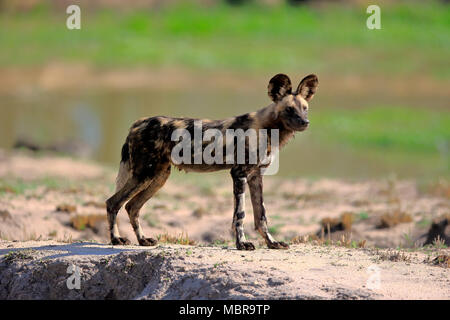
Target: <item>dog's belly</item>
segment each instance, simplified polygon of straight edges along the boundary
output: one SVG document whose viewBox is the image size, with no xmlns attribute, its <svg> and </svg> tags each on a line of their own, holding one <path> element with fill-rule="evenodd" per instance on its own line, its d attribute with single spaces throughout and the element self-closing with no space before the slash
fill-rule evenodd
<svg viewBox="0 0 450 320">
<path fill-rule="evenodd" d="M 204 164 L 175 164 L 173 165 L 179 169 L 179 170 L 183 170 L 187 172 L 211 172 L 229 169 L 230 169 L 234 166 L 231 164 L 210 164 L 212 165 Z"/>
</svg>

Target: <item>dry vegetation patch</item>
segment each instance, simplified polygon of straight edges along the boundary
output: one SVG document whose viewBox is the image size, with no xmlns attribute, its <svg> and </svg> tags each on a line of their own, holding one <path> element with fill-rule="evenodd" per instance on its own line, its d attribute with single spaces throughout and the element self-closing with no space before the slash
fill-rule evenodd
<svg viewBox="0 0 450 320">
<path fill-rule="evenodd" d="M 380 218 L 380 222 L 378 226 L 377 227 L 381 229 L 384 228 L 391 228 L 401 223 L 408 223 L 413 221 L 413 219 L 411 215 L 406 213 L 399 210 L 395 210 L 395 211 L 383 214 Z"/>
<path fill-rule="evenodd" d="M 424 245 L 441 245 L 450 246 L 450 237 L 446 233 L 449 224 L 450 218 L 450 214 L 434 220 L 427 234 L 427 238 Z"/>
<path fill-rule="evenodd" d="M 389 249 L 390 250 L 384 251 L 377 250 L 376 252 L 380 259 L 384 261 L 401 262 L 411 262 L 411 256 L 402 251 Z"/>
<path fill-rule="evenodd" d="M 33 254 L 34 250 L 30 249 L 23 249 L 25 250 L 12 251 L 8 253 L 3 257 L 3 261 L 5 261 L 7 263 L 11 263 L 17 260 L 33 260 L 34 258 Z"/>
<path fill-rule="evenodd" d="M 432 261 L 434 265 L 442 266 L 442 267 L 446 268 L 450 268 L 450 256 L 445 254 L 440 254 L 442 255 L 439 255 Z"/>
<path fill-rule="evenodd" d="M 4 221 L 8 219 L 12 219 L 12 217 L 9 211 L 7 210 L 0 210 L 0 218 L 3 222 Z"/>
<path fill-rule="evenodd" d="M 156 236 L 158 237 L 157 238 L 158 242 L 163 243 L 171 244 L 190 245 L 195 245 L 197 242 L 189 238 L 188 234 L 183 232 L 179 234 L 175 235 L 172 235 L 167 232 Z"/>
<path fill-rule="evenodd" d="M 88 207 L 93 207 L 101 209 L 106 209 L 106 203 L 104 202 L 90 201 L 85 201 L 87 202 L 83 203 L 83 206 Z"/>
<path fill-rule="evenodd" d="M 450 199 L 450 182 L 444 179 L 439 179 L 439 180 L 428 184 L 419 188 L 422 193 L 433 196 L 438 197 L 442 197 L 448 199 Z"/>
<path fill-rule="evenodd" d="M 349 231 L 352 229 L 352 225 L 354 220 L 354 216 L 353 213 L 347 212 L 342 214 L 339 218 L 325 218 L 321 220 L 321 227 L 324 231 L 326 234 L 338 231 Z"/>
<path fill-rule="evenodd" d="M 311 235 L 297 236 L 291 239 L 291 244 L 309 244 L 321 246 L 333 246 L 351 248 L 365 248 L 367 243 L 365 239 L 357 241 L 352 239 L 352 236 L 347 234 L 342 234 L 339 240 L 334 240 L 329 237 L 325 238 L 324 234 L 322 233 L 321 237 L 315 235 Z"/>
<path fill-rule="evenodd" d="M 196 217 L 197 218 L 201 218 L 205 215 L 209 213 L 208 212 L 204 207 L 200 207 L 196 209 L 192 212 L 192 216 Z"/>
<path fill-rule="evenodd" d="M 83 215 L 79 214 L 72 217 L 70 220 L 71 225 L 74 229 L 79 230 L 84 230 L 87 228 L 89 228 L 95 231 L 96 231 L 100 230 L 102 225 L 107 222 L 106 215 L 104 214 L 91 214 Z"/>
<path fill-rule="evenodd" d="M 56 206 L 56 212 L 73 213 L 75 213 L 77 211 L 77 207 L 74 205 L 72 205 L 64 203 Z"/>
</svg>

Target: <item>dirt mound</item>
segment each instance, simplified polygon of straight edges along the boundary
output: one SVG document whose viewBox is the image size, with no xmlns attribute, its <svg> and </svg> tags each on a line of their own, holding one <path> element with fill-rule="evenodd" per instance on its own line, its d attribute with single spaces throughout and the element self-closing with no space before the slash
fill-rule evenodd
<svg viewBox="0 0 450 320">
<path fill-rule="evenodd" d="M 0 299 L 448 299 L 450 295 L 450 285 L 448 279 L 448 269 L 426 263 L 425 254 L 411 254 L 407 262 L 381 259 L 383 252 L 364 249 L 354 249 L 305 245 L 294 245 L 288 250 L 274 250 L 262 249 L 252 252 L 244 252 L 226 247 L 205 247 L 166 245 L 149 248 L 139 247 L 116 247 L 92 243 L 78 243 L 68 244 L 46 241 L 11 242 L 3 241 L 0 245 Z M 75 270 L 79 270 L 79 290 L 76 286 Z M 376 272 L 379 279 L 378 285 L 373 285 L 373 277 Z"/>
</svg>

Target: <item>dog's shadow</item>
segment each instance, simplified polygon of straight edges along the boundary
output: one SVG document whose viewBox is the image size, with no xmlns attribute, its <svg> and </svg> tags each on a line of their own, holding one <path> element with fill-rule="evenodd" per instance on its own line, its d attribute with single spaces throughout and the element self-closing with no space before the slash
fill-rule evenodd
<svg viewBox="0 0 450 320">
<path fill-rule="evenodd" d="M 44 259 L 53 259 L 65 257 L 78 256 L 104 256 L 115 255 L 120 253 L 129 251 L 138 252 L 150 249 L 147 248 L 137 247 L 113 246 L 109 244 L 105 244 L 92 242 L 76 242 L 78 243 L 48 245 L 42 246 L 34 246 L 19 248 L 10 248 L 0 249 L 0 257 L 4 256 L 12 252 L 19 252 L 24 251 L 28 252 L 30 250 L 37 252 L 46 251 L 55 251 L 56 253 L 52 255 L 46 255 L 41 258 Z"/>
</svg>

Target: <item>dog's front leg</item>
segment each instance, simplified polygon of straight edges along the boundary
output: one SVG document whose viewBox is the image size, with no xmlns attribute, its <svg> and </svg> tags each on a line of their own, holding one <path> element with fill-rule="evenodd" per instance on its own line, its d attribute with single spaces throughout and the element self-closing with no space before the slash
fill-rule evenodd
<svg viewBox="0 0 450 320">
<path fill-rule="evenodd" d="M 236 246 L 238 250 L 255 250 L 255 246 L 251 242 L 247 242 L 245 236 L 244 232 L 243 221 L 245 217 L 245 195 L 246 175 L 238 169 L 232 169 L 231 173 L 233 180 L 234 207 L 233 222 L 233 227 L 235 232 L 236 240 Z"/>
<path fill-rule="evenodd" d="M 248 182 L 250 190 L 251 198 L 253 208 L 255 228 L 261 235 L 267 243 L 268 248 L 273 249 L 287 249 L 290 247 L 284 242 L 280 241 L 276 241 L 268 231 L 266 213 L 263 200 L 263 186 L 262 177 L 259 171 L 252 174 L 248 176 Z"/>
</svg>

